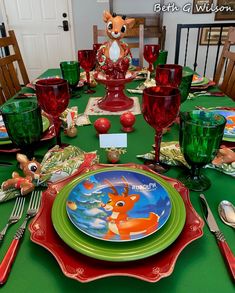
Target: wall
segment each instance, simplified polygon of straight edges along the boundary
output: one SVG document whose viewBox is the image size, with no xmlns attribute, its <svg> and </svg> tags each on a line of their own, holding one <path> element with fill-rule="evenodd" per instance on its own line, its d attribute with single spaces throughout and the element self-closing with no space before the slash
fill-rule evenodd
<svg viewBox="0 0 235 293">
<path fill-rule="evenodd" d="M 169 52 L 168 53 L 168 63 L 173 63 L 174 61 L 175 50 L 176 28 L 177 24 L 182 24 L 205 23 L 214 23 L 214 13 L 199 14 L 195 14 L 184 12 L 182 10 L 178 12 L 165 12 L 164 15 L 163 22 L 167 29 L 166 42 L 165 46 Z M 213 77 L 214 61 L 216 56 L 216 52 L 217 46 L 212 46 L 210 50 L 210 54 L 209 56 L 208 63 L 207 76 L 211 78 Z M 203 62 L 205 54 L 206 46 L 199 46 L 198 65 L 197 71 L 202 74 L 203 72 L 203 67 L 200 61 Z M 195 47 L 196 43 L 195 43 L 197 36 L 197 31 L 194 32 L 189 40 L 189 47 L 188 51 L 195 52 Z M 194 1 L 178 0 L 177 5 L 182 8 L 186 3 L 191 3 Z M 179 64 L 183 64 L 183 56 L 181 55 L 179 60 Z M 186 62 L 192 66 L 194 60 L 192 59 Z M 226 22 L 227 21 L 215 21 L 215 23 Z M 235 26 L 235 21 L 228 21 L 227 22 L 234 22 Z M 164 1 L 167 3 L 169 1 Z M 214 0 L 214 4 L 216 1 Z"/>
<path fill-rule="evenodd" d="M 3 22 L 3 18 L 2 13 L 0 8 L 0 23 L 2 23 Z"/>
<path fill-rule="evenodd" d="M 102 15 L 104 10 L 109 10 L 109 4 L 108 0 L 97 0 L 99 1 L 91 0 L 72 0 L 73 15 L 74 21 L 75 42 L 76 50 L 81 49 L 91 49 L 93 44 L 93 25 L 96 24 L 100 27 L 103 27 Z"/>
<path fill-rule="evenodd" d="M 190 6 L 186 6 L 192 8 L 193 0 L 184 0 L 170 1 L 164 0 L 166 7 L 168 3 L 174 3 L 181 10 L 173 12 L 171 11 L 167 12 L 163 12 L 163 23 L 166 27 L 166 38 L 165 47 L 168 52 L 168 63 L 174 63 L 175 50 L 176 30 L 177 24 L 209 23 L 213 23 L 215 14 L 214 13 L 198 14 L 192 14 L 192 12 L 183 12 L 182 10 L 185 4 L 189 2 Z M 153 13 L 153 7 L 155 3 L 159 3 L 161 1 L 148 0 L 144 1 L 140 0 L 113 0 L 114 4 L 114 11 L 118 13 Z M 216 52 L 216 46 L 212 46 L 210 50 L 207 72 L 208 77 L 212 78 L 213 75 L 214 63 Z M 205 56 L 205 46 L 200 46 L 200 49 L 198 57 L 198 72 L 203 73 L 203 64 L 199 62 L 204 60 L 201 57 Z M 189 47 L 188 52 L 195 52 L 195 42 L 197 35 L 197 31 L 194 31 L 189 40 Z M 187 60 L 187 63 L 192 67 L 194 59 L 193 60 L 194 55 L 192 55 L 192 60 Z M 183 56 L 181 55 L 178 63 L 183 65 L 184 61 Z M 146 40 L 147 44 L 153 40 Z M 215 5 L 216 0 L 212 1 Z M 220 23 L 217 20 L 216 23 Z M 181 38 L 184 40 L 184 37 Z"/>
<path fill-rule="evenodd" d="M 104 24 L 102 20 L 102 16 L 104 9 L 109 10 L 109 0 L 72 0 L 73 16 L 74 20 L 75 42 L 75 50 L 79 49 L 92 48 L 93 40 L 92 25 L 96 24 L 100 27 L 104 27 Z M 174 63 L 176 28 L 177 24 L 182 23 L 214 23 L 214 13 L 204 14 L 195 14 L 179 11 L 177 12 L 164 12 L 163 17 L 163 21 L 167 31 L 166 36 L 166 42 L 165 46 L 168 51 L 168 63 Z M 113 0 L 114 12 L 123 14 L 134 13 L 153 13 L 153 7 L 155 3 L 159 3 L 161 0 Z M 194 2 L 191 0 L 179 0 L 175 1 L 179 7 L 183 7 L 184 4 Z M 173 1 L 164 0 L 166 4 Z M 145 42 L 151 42 L 154 41 L 150 39 Z M 2 16 L 0 10 L 0 22 Z M 203 51 L 199 57 L 204 55 Z M 194 39 L 190 42 L 193 43 Z M 215 4 L 216 0 L 214 0 Z"/>
</svg>

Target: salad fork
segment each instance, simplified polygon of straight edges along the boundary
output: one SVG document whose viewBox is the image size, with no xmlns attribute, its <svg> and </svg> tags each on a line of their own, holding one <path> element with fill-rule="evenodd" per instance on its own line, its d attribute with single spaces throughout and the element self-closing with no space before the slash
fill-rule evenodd
<svg viewBox="0 0 235 293">
<path fill-rule="evenodd" d="M 0 243 L 2 242 L 5 235 L 10 225 L 15 223 L 19 221 L 22 215 L 24 207 L 25 201 L 25 197 L 17 197 L 17 198 L 14 205 L 12 212 L 9 218 L 7 223 L 3 229 L 0 233 Z"/>
<path fill-rule="evenodd" d="M 41 200 L 41 195 L 42 191 L 33 191 L 31 195 L 31 196 L 25 219 L 21 226 L 18 228 L 10 245 L 0 265 L 0 285 L 3 285 L 7 280 L 13 263 L 16 257 L 20 242 L 24 234 L 28 220 L 36 215 L 40 206 Z"/>
</svg>

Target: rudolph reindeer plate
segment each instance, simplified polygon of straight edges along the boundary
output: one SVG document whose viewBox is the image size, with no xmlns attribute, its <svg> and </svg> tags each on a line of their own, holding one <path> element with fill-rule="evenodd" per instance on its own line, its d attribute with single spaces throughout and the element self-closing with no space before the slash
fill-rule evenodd
<svg viewBox="0 0 235 293">
<path fill-rule="evenodd" d="M 178 192 L 167 182 L 159 176 L 143 170 L 139 170 L 131 168 L 115 168 L 113 167 L 90 172 L 68 183 L 57 195 L 52 208 L 52 222 L 56 231 L 63 241 L 75 250 L 85 255 L 98 259 L 117 262 L 135 260 L 145 258 L 163 250 L 176 240 L 184 226 L 186 214 L 184 204 L 182 199 Z M 115 176 L 116 178 L 115 189 L 120 193 L 125 191 L 125 185 L 121 177 L 123 176 L 133 184 L 138 191 L 134 194 L 144 194 L 145 198 L 153 196 L 150 192 L 146 190 L 146 194 L 143 190 L 140 192 L 138 180 L 145 180 L 148 184 L 153 182 L 154 186 L 160 191 L 159 194 L 163 196 L 163 202 L 166 198 L 166 203 L 162 203 L 165 208 L 161 208 L 158 203 L 154 210 L 155 214 L 159 213 L 159 220 L 164 217 L 163 209 L 166 213 L 165 224 L 161 229 L 154 233 L 137 241 L 121 241 L 117 242 L 111 241 L 103 241 L 87 235 L 81 231 L 72 223 L 67 215 L 66 208 L 76 211 L 79 202 L 68 197 L 72 197 L 73 192 L 77 194 L 77 185 L 79 189 L 83 184 L 96 184 L 96 182 L 90 182 L 89 178 L 94 178 L 94 174 L 99 184 L 103 185 L 99 199 L 107 197 L 107 192 L 113 192 L 107 184 L 102 182 L 106 180 L 112 181 Z M 93 200 L 94 208 L 92 212 L 88 209 L 85 197 L 82 204 L 82 194 L 79 199 L 87 213 L 88 219 L 93 211 L 94 214 L 100 210 L 104 215 L 104 220 L 107 216 L 103 209 L 97 207 L 97 199 L 89 200 L 89 205 Z M 139 209 L 139 217 L 145 217 L 142 210 Z M 98 219 L 95 223 L 107 225 L 102 222 Z M 147 208 L 142 204 L 139 205 L 141 209 Z M 153 204 L 154 200 L 147 202 Z M 115 217 L 115 213 L 113 216 L 110 211 L 110 216 Z M 132 189 L 128 194 L 133 194 Z M 166 204 L 170 199 L 170 205 Z M 156 191 L 155 196 L 159 197 Z"/>
<path fill-rule="evenodd" d="M 161 184 L 154 179 L 144 174 L 139 173 L 135 171 L 113 170 L 115 171 L 104 171 L 89 175 L 78 183 L 72 190 L 69 195 L 66 202 L 66 207 L 67 213 L 71 221 L 78 229 L 87 234 L 98 239 L 112 241 L 128 241 L 140 239 L 150 235 L 160 229 L 166 222 L 170 216 L 171 206 L 171 202 L 167 191 Z"/>
</svg>

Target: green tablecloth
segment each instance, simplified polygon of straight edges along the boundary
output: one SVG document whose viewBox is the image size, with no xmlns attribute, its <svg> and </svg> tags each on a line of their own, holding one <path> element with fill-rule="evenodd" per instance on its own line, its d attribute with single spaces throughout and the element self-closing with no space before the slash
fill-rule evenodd
<svg viewBox="0 0 235 293">
<path fill-rule="evenodd" d="M 179 256 L 172 274 L 156 283 L 151 283 L 127 277 L 110 277 L 84 284 L 68 278 L 62 274 L 59 266 L 53 256 L 43 248 L 29 241 L 29 233 L 27 230 L 7 283 L 1 289 L 2 293 L 23 292 L 52 292 L 129 292 L 170 292 L 189 293 L 224 292 L 229 293 L 234 291 L 234 286 L 219 250 L 214 237 L 205 225 L 204 230 L 204 236 L 188 245 Z M 235 189 L 234 178 L 211 169 L 205 169 L 204 173 L 210 178 L 212 185 L 210 189 L 204 192 L 213 213 L 231 248 L 235 255 L 235 244 L 234 231 L 222 223 L 218 216 L 217 209 L 219 202 L 224 199 L 235 202 Z M 143 163 L 135 157 L 150 150 L 154 140 L 154 132 L 141 115 L 136 116 L 135 131 L 128 134 L 128 144 L 127 153 L 121 157 L 120 163 L 130 162 Z M 105 152 L 99 149 L 99 142 L 96 136 L 94 127 L 91 125 L 78 128 L 78 134 L 76 138 L 69 138 L 62 135 L 62 140 L 79 147 L 86 151 L 99 150 L 100 162 L 106 163 L 106 157 Z M 193 109 L 197 105 L 206 107 L 223 106 L 235 107 L 235 103 L 227 97 L 199 97 L 192 100 L 187 100 L 180 109 L 185 110 Z M 10 177 L 16 166 L 15 154 L 6 154 L 0 153 L 0 161 L 9 160 L 15 164 L 11 167 L 0 167 L 0 176 L 1 182 Z M 12 209 L 13 201 L 0 204 L 0 230 L 5 224 Z M 16 229 L 22 223 L 20 222 L 10 228 L 4 241 L 0 248 L 0 257 L 1 261 L 6 252 Z M 83 112 L 90 96 L 81 91 L 81 97 L 71 99 L 70 106 L 77 105 L 79 113 Z M 109 116 L 111 123 L 110 133 L 116 133 L 120 132 L 119 116 Z M 163 141 L 169 141 L 178 139 L 178 125 L 174 125 L 169 133 L 163 136 Z M 191 202 L 198 213 L 202 216 L 199 200 L 199 194 L 195 192 L 190 192 Z M 35 153 L 43 155 L 55 141 L 45 141 Z M 174 167 L 167 172 L 166 176 L 175 177 L 180 173 L 180 168 Z M 103 96 L 104 90 L 102 85 L 97 85 L 95 96 Z M 42 76 L 52 76 L 58 74 L 58 69 L 51 69 Z M 91 123 L 95 121 L 99 116 L 90 116 Z M 138 84 L 134 81 L 128 87 L 133 88 Z"/>
</svg>

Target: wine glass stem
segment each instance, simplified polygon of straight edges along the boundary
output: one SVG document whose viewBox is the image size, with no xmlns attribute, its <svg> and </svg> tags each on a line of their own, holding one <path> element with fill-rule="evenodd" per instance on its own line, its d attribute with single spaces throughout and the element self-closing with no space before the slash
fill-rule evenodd
<svg viewBox="0 0 235 293">
<path fill-rule="evenodd" d="M 148 69 L 150 73 L 153 72 L 153 63 L 149 63 L 149 68 Z"/>
<path fill-rule="evenodd" d="M 160 162 L 160 148 L 162 136 L 162 131 L 156 131 L 155 136 L 155 162 Z"/>
<path fill-rule="evenodd" d="M 61 121 L 59 117 L 53 117 L 53 121 L 55 129 L 56 137 L 56 139 L 57 145 L 61 146 L 61 140 L 60 131 Z"/>
<path fill-rule="evenodd" d="M 87 86 L 88 91 L 90 88 L 90 72 L 88 71 L 86 72 Z"/>
<path fill-rule="evenodd" d="M 200 168 L 197 166 L 193 166 L 195 165 L 191 166 L 191 178 L 194 179 L 198 179 L 200 176 Z"/>
</svg>

